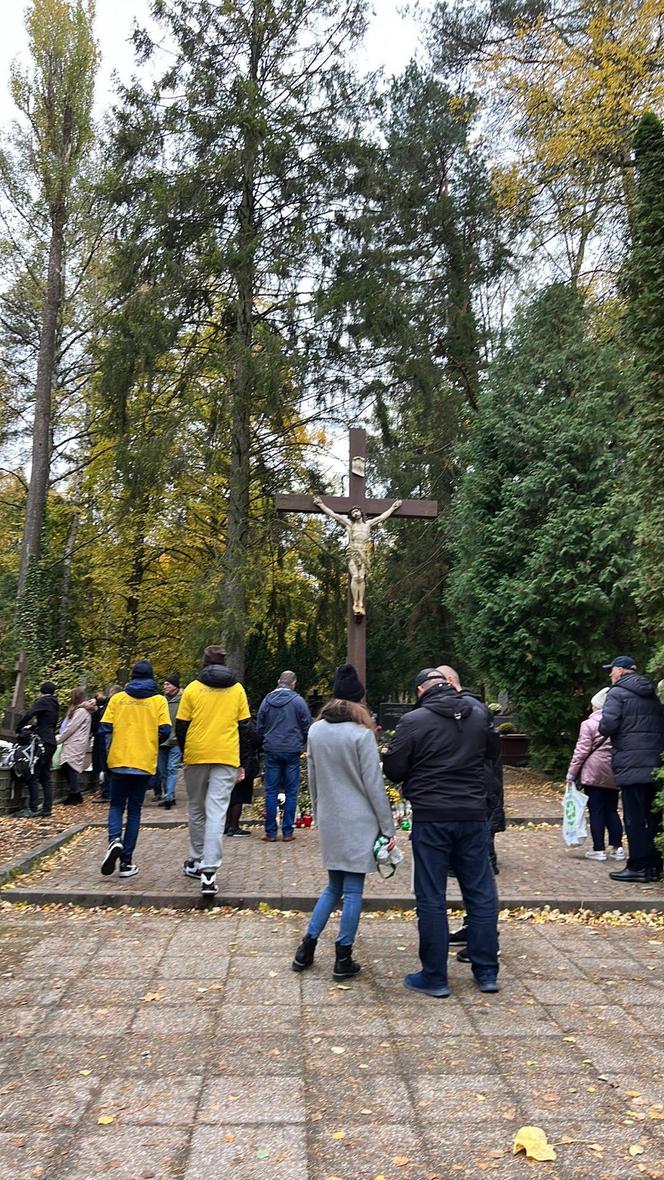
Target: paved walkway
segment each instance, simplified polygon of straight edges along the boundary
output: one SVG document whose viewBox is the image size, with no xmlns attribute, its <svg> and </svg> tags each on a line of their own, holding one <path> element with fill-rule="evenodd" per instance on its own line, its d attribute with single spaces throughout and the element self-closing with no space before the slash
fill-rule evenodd
<svg viewBox="0 0 664 1180">
<path fill-rule="evenodd" d="M 102 877 L 98 868 L 107 843 L 103 829 L 87 829 L 27 874 L 17 877 L 0 895 L 41 902 L 72 901 L 86 905 L 122 904 L 187 908 L 201 903 L 199 884 L 182 876 L 182 861 L 188 853 L 187 829 L 180 827 L 142 829 L 135 856 L 140 872 L 136 878 Z M 590 908 L 599 911 L 664 909 L 664 884 L 643 887 L 610 881 L 609 870 L 622 867 L 611 861 L 598 863 L 584 859 L 584 849 L 565 849 L 558 826 L 532 829 L 511 828 L 496 838 L 501 873 L 497 881 L 503 907 L 548 905 L 567 910 Z M 264 844 L 257 828 L 250 837 L 224 840 L 224 864 L 218 875 L 220 904 L 254 907 L 261 902 L 284 909 L 309 910 L 328 879 L 321 866 L 317 831 L 299 830 L 293 843 Z M 412 907 L 410 845 L 406 832 L 400 834 L 399 843 L 407 858 L 392 879 L 384 880 L 374 873 L 367 878 L 366 903 L 378 909 Z M 452 904 L 461 897 L 455 880 L 448 891 Z"/>
<path fill-rule="evenodd" d="M 447 1180 L 484 1175 L 513 1180 L 536 1173 L 547 1180 L 636 1180 L 664 1175 L 664 1084 L 661 1013 L 664 934 L 661 929 L 502 922 L 502 993 L 481 997 L 464 965 L 450 962 L 451 999 L 440 1001 L 411 995 L 402 986 L 402 975 L 416 965 L 416 925 L 402 919 L 364 918 L 356 948 L 365 970 L 352 984 L 338 988 L 330 977 L 333 930 L 322 939 L 315 969 L 298 977 L 288 967 L 303 921 L 245 912 L 239 915 L 15 912 L 6 906 L 0 912 L 0 996 L 4 1010 L 0 1042 L 0 1174 L 10 1180 L 175 1180 Z M 532 1164 L 510 1154 L 514 1133 L 523 1124 L 541 1125 L 558 1152 L 556 1163 Z"/>
</svg>

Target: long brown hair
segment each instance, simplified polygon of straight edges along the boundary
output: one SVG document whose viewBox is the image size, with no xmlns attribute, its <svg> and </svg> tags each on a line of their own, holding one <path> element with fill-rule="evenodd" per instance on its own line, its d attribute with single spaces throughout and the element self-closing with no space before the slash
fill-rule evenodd
<svg viewBox="0 0 664 1180">
<path fill-rule="evenodd" d="M 67 718 L 71 718 L 76 710 L 86 698 L 86 692 L 84 688 L 79 686 L 73 689 L 70 696 L 70 704 L 66 714 Z"/>
<path fill-rule="evenodd" d="M 357 724 L 362 725 L 374 732 L 375 724 L 365 704 L 332 697 L 322 708 L 318 716 L 317 720 L 328 720 L 337 722 L 346 721 L 351 721 Z"/>
</svg>

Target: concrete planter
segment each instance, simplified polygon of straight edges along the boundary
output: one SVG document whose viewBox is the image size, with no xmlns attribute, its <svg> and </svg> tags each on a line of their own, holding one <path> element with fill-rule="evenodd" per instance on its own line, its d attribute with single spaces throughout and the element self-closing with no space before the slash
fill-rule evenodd
<svg viewBox="0 0 664 1180">
<path fill-rule="evenodd" d="M 6 768 L 0 768 L 0 815 L 9 815 L 26 808 L 28 804 L 28 796 L 26 787 L 23 781 L 16 780 L 10 770 Z M 54 791 L 54 802 L 58 802 L 64 798 L 67 792 L 66 784 L 59 771 L 52 771 Z M 79 776 L 80 788 L 83 794 L 92 789 L 92 776 L 90 772 L 84 772 Z"/>
</svg>

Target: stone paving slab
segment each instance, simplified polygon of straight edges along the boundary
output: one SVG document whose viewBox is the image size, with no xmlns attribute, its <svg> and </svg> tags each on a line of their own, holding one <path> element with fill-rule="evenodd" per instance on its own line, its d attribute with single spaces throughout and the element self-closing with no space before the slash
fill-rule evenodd
<svg viewBox="0 0 664 1180">
<path fill-rule="evenodd" d="M 451 998 L 440 1001 L 412 995 L 402 987 L 402 974 L 416 966 L 417 929 L 413 921 L 364 916 L 355 947 L 364 971 L 342 988 L 331 979 L 334 927 L 322 936 L 314 968 L 301 976 L 290 972 L 290 961 L 304 918 L 244 913 L 21 912 L 5 905 L 0 912 L 0 1176 L 49 1180 L 208 1180 L 216 1175 L 236 1180 L 446 1180 L 486 1175 L 514 1180 L 534 1172 L 548 1180 L 637 1180 L 664 1176 L 664 1040 L 661 1027 L 644 1021 L 645 1011 L 661 1019 L 664 929 L 507 920 L 501 923 L 501 992 L 494 997 L 479 994 L 466 967 L 450 958 Z M 517 1128 L 535 1122 L 556 1147 L 556 1163 L 530 1164 L 510 1151 Z M 33 970 L 49 962 L 49 977 Z M 203 1016 L 205 1032 L 192 1031 Z"/>
<path fill-rule="evenodd" d="M 42 904 L 55 901 L 69 901 L 88 906 L 121 904 L 186 908 L 202 904 L 198 883 L 182 876 L 182 861 L 188 853 L 187 830 L 182 827 L 142 829 L 135 857 L 140 870 L 136 878 L 102 877 L 98 868 L 106 846 L 103 832 L 88 828 L 43 863 L 0 890 L 0 895 Z M 664 910 L 664 885 L 641 886 L 610 881 L 609 872 L 617 863 L 586 861 L 583 848 L 567 849 L 562 842 L 558 826 L 532 830 L 510 829 L 496 838 L 500 869 L 497 881 L 502 907 L 550 907 L 568 910 Z M 318 832 L 302 829 L 291 844 L 265 844 L 255 832 L 251 837 L 224 840 L 224 864 L 220 871 L 218 904 L 254 908 L 261 903 L 282 909 L 311 909 L 327 879 L 320 863 Z M 372 873 L 366 880 L 366 906 L 374 909 L 412 908 L 410 845 L 406 832 L 398 837 L 406 858 L 395 876 L 387 881 Z M 451 879 L 448 893 L 452 906 L 461 901 L 457 882 Z"/>
</svg>

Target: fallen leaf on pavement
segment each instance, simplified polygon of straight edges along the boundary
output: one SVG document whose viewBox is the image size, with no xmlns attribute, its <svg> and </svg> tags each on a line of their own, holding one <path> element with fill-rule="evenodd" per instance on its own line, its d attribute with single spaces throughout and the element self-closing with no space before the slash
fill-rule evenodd
<svg viewBox="0 0 664 1180">
<path fill-rule="evenodd" d="M 145 1002 L 149 1002 L 158 1001 L 162 998 L 160 993 L 154 992 L 147 993 L 141 998 Z"/>
<path fill-rule="evenodd" d="M 548 1142 L 546 1134 L 541 1128 L 533 1126 L 524 1126 L 517 1131 L 513 1144 L 513 1154 L 517 1154 L 521 1151 L 525 1151 L 527 1158 L 542 1161 L 553 1161 L 557 1158 L 555 1150 Z"/>
<path fill-rule="evenodd" d="M 98 1125 L 109 1125 L 114 1122 L 116 1116 L 110 1115 L 103 1115 L 98 1118 Z"/>
<path fill-rule="evenodd" d="M 645 1148 L 639 1144 L 629 1145 L 628 1151 L 629 1155 L 633 1157 L 644 1154 Z"/>
</svg>

